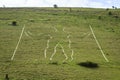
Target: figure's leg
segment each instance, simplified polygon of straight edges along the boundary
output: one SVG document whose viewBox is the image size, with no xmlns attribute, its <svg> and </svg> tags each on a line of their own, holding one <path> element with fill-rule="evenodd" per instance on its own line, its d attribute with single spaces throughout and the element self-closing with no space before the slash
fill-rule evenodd
<svg viewBox="0 0 120 80">
<path fill-rule="evenodd" d="M 50 58 L 50 60 L 52 60 L 54 55 L 55 55 L 56 51 L 56 49 L 59 43 L 55 45 L 57 46 L 54 47 L 54 51 Z"/>
<path fill-rule="evenodd" d="M 71 50 L 72 51 L 71 56 L 71 61 L 73 61 L 74 57 L 73 59 L 74 52 L 75 51 Z"/>
<path fill-rule="evenodd" d="M 62 61 L 65 62 L 68 58 L 67 53 L 66 55 L 64 49 L 62 45 L 59 46 L 62 48 L 62 51 L 65 57 L 65 60 Z"/>
<path fill-rule="evenodd" d="M 68 46 L 71 50 L 71 40 L 69 38 L 69 44 Z"/>
<path fill-rule="evenodd" d="M 44 56 L 46 60 L 47 57 L 46 55 L 47 51 L 47 47 L 44 51 Z"/>
<path fill-rule="evenodd" d="M 44 51 L 44 57 L 47 58 L 47 50 L 49 47 L 50 39 L 52 39 L 52 37 L 53 36 L 47 35 L 51 38 L 47 40 L 47 45 Z"/>
<path fill-rule="evenodd" d="M 73 59 L 74 52 L 72 48 L 71 47 L 71 43 L 72 43 L 70 39 L 70 36 L 72 35 L 69 35 L 67 36 L 68 40 L 68 46 L 71 51 L 71 60 L 70 61 L 74 60 Z"/>
<path fill-rule="evenodd" d="M 47 49 L 49 48 L 49 40 L 47 40 L 47 46 L 44 51 L 44 57 L 47 58 L 47 54 L 46 56 L 47 53 Z"/>
<path fill-rule="evenodd" d="M 54 28 L 55 32 L 58 32 L 57 28 L 55 26 Z"/>
</svg>

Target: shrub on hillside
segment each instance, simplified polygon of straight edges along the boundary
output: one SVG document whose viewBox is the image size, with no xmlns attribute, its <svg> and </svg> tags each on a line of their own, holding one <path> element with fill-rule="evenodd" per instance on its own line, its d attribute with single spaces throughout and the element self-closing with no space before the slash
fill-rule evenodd
<svg viewBox="0 0 120 80">
<path fill-rule="evenodd" d="M 101 20 L 101 16 L 98 16 L 98 19 Z"/>
<path fill-rule="evenodd" d="M 108 15 L 112 15 L 112 12 L 110 11 L 109 10 Z"/>
<path fill-rule="evenodd" d="M 17 22 L 16 21 L 12 21 L 12 25 L 15 26 L 17 26 Z"/>
<path fill-rule="evenodd" d="M 35 22 L 34 19 L 29 19 L 30 22 Z"/>
<path fill-rule="evenodd" d="M 113 17 L 116 18 L 116 19 L 120 17 L 116 15 Z"/>
<path fill-rule="evenodd" d="M 87 61 L 88 62 L 84 62 L 78 63 L 78 65 L 89 68 L 98 68 L 99 67 L 98 64 L 93 62 Z"/>
<path fill-rule="evenodd" d="M 58 65 L 58 62 L 50 62 L 52 63 L 48 63 L 54 65 Z"/>
<path fill-rule="evenodd" d="M 105 10 L 108 11 L 110 9 L 108 8 Z"/>
</svg>

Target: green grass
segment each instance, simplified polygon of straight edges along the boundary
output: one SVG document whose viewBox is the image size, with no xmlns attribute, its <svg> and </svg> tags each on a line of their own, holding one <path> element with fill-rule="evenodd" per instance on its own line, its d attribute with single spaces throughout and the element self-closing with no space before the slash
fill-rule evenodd
<svg viewBox="0 0 120 80">
<path fill-rule="evenodd" d="M 70 13 L 69 8 L 59 8 L 57 9 L 49 8 L 2 8 L 0 10 L 0 80 L 4 80 L 6 74 L 10 75 L 9 76 L 10 80 L 119 80 L 120 78 L 119 76 L 120 72 L 120 53 L 120 22 L 120 9 L 114 10 L 111 9 L 107 11 L 104 9 L 99 9 L 77 8 L 72 8 L 72 10 Z M 109 60 L 111 62 L 106 62 L 103 57 L 96 43 L 90 30 L 89 25 L 91 25 L 100 44 L 106 56 Z M 59 42 L 62 46 L 63 46 L 67 55 L 69 56 L 68 60 L 64 63 L 62 62 L 65 58 L 65 57 L 62 53 L 61 47 L 59 46 L 57 47 L 57 51 L 55 56 L 54 56 L 52 61 L 49 60 L 50 57 L 54 50 L 55 45 Z M 94 69 L 84 67 L 77 65 L 80 63 L 85 62 L 87 61 L 97 63 L 99 67 Z M 22 29 L 24 25 L 26 26 L 19 46 L 16 53 L 13 61 L 10 60 L 12 56 L 20 35 Z M 70 60 L 71 51 L 68 47 L 68 41 L 67 36 L 70 35 L 72 36 L 70 38 L 72 42 L 71 46 L 74 51 L 74 59 L 71 63 Z M 44 50 L 46 46 L 47 41 L 49 38 L 48 34 L 52 36 L 53 37 L 50 41 L 49 47 L 47 53 L 47 57 L 45 60 L 44 55 Z M 17 21 L 18 26 L 13 26 L 11 25 L 12 21 Z M 32 32 L 31 37 L 25 36 L 25 32 Z M 113 15 L 108 15 L 109 11 L 111 11 Z M 57 31 L 59 32 L 55 32 L 54 27 L 59 30 Z M 62 32 L 64 27 L 67 32 Z M 118 18 L 114 17 L 118 15 Z M 101 18 L 98 17 L 101 16 Z M 90 34 L 89 36 L 87 35 Z"/>
</svg>

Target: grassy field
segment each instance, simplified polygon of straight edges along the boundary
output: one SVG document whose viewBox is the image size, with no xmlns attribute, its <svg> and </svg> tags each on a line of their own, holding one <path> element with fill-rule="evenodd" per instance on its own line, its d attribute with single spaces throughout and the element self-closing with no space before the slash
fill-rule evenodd
<svg viewBox="0 0 120 80">
<path fill-rule="evenodd" d="M 68 9 L 70 8 L 56 8 L 58 9 L 50 8 L 0 8 L 0 80 L 4 80 L 7 73 L 10 79 L 11 80 L 120 80 L 120 24 L 120 9 L 115 10 L 109 9 L 111 10 L 101 9 L 76 8 Z M 103 51 L 104 51 L 106 57 L 108 58 L 109 62 L 106 62 L 100 51 L 96 42 L 89 27 L 91 25 L 93 29 L 97 39 L 101 46 Z M 88 68 L 78 65 L 79 63 L 84 62 L 88 62 L 87 61 L 94 62 L 92 63 L 97 63 L 99 67 L 97 68 Z M 20 42 L 17 50 L 13 59 L 12 61 L 11 58 L 15 49 L 21 33 L 22 29 L 25 25 L 25 28 Z M 53 57 L 52 61 L 49 60 L 54 51 L 55 47 L 58 43 L 59 44 L 56 49 L 56 53 Z M 65 57 L 63 53 L 63 48 L 65 52 L 65 53 L 68 57 L 68 61 L 67 59 L 63 64 L 63 60 L 65 60 Z M 73 59 L 71 62 L 71 50 L 74 50 Z M 12 24 L 13 20 L 17 22 L 17 26 L 13 26 Z M 44 54 L 46 48 L 46 54 L 47 58 L 45 60 Z M 49 42 L 49 48 L 47 45 Z M 68 47 L 70 46 L 71 48 Z"/>
</svg>

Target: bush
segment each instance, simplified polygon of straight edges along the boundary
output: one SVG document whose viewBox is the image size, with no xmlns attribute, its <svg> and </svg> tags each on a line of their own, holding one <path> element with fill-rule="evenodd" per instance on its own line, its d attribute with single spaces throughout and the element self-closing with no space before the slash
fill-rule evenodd
<svg viewBox="0 0 120 80">
<path fill-rule="evenodd" d="M 58 62 L 52 62 L 48 64 L 58 65 Z"/>
<path fill-rule="evenodd" d="M 101 20 L 101 16 L 98 16 L 98 19 Z"/>
<path fill-rule="evenodd" d="M 12 25 L 15 26 L 17 26 L 17 22 L 16 21 L 12 21 Z"/>
<path fill-rule="evenodd" d="M 112 12 L 108 12 L 108 15 L 112 15 Z"/>
<path fill-rule="evenodd" d="M 97 63 L 92 63 L 94 62 L 86 61 L 88 62 L 84 62 L 78 63 L 78 65 L 89 68 L 98 68 L 99 67 Z"/>
<path fill-rule="evenodd" d="M 73 11 L 72 10 L 72 8 L 69 8 L 69 12 Z"/>
<path fill-rule="evenodd" d="M 114 18 L 119 18 L 119 16 L 115 15 Z"/>
<path fill-rule="evenodd" d="M 105 29 L 109 32 L 114 32 L 116 31 L 112 28 L 107 28 Z"/>
<path fill-rule="evenodd" d="M 108 8 L 105 10 L 108 11 L 110 9 Z"/>
<path fill-rule="evenodd" d="M 30 22 L 35 22 L 34 19 L 29 19 Z"/>
</svg>

